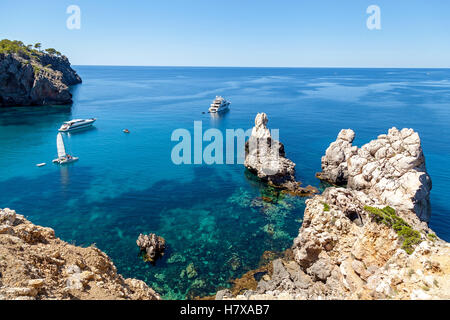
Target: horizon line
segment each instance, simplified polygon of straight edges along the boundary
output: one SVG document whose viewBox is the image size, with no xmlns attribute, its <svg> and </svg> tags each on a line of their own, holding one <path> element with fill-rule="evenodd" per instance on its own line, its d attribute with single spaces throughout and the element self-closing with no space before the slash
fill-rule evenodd
<svg viewBox="0 0 450 320">
<path fill-rule="evenodd" d="M 163 67 L 173 67 L 196 68 L 270 68 L 277 69 L 275 68 L 292 69 L 450 69 L 450 67 L 394 67 L 390 66 L 382 67 L 378 67 L 342 66 L 225 66 L 191 65 L 128 65 L 114 64 L 110 65 L 104 64 L 70 64 L 73 66 L 88 66 L 111 67 Z"/>
</svg>

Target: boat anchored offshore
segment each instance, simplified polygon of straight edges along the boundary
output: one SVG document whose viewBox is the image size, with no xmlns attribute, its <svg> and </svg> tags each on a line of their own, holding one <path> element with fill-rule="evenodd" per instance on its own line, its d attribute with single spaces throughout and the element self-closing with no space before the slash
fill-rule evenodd
<svg viewBox="0 0 450 320">
<path fill-rule="evenodd" d="M 221 112 L 226 111 L 229 109 L 230 102 L 220 96 L 216 96 L 216 97 L 213 102 L 210 106 L 209 111 L 211 113 L 217 113 Z"/>
<path fill-rule="evenodd" d="M 93 126 L 91 125 L 98 119 L 94 118 L 90 118 L 92 119 L 75 119 L 68 121 L 64 122 L 58 131 L 62 132 L 66 132 L 83 129 Z"/>
<path fill-rule="evenodd" d="M 78 157 L 74 157 L 66 153 L 63 138 L 61 133 L 57 133 L 57 144 L 58 158 L 53 160 L 53 163 L 56 163 L 61 165 L 77 161 L 79 159 Z"/>
</svg>

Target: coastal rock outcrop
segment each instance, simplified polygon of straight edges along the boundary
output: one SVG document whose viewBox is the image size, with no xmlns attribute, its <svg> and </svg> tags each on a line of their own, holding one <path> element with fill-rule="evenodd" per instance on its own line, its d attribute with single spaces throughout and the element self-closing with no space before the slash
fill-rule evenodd
<svg viewBox="0 0 450 320">
<path fill-rule="evenodd" d="M 41 105 L 60 104 L 68 104 L 72 103 L 72 95 L 69 90 L 70 85 L 81 83 L 81 79 L 77 73 L 71 68 L 69 60 L 66 56 L 59 56 L 42 52 L 36 50 L 28 49 L 22 45 L 11 45 L 9 51 L 1 50 L 5 48 L 0 47 L 0 107 L 5 106 Z"/>
<path fill-rule="evenodd" d="M 56 237 L 53 229 L 35 225 L 13 210 L 7 209 L 0 209 L 0 300 L 70 299 L 93 299 L 97 300 L 128 299 L 160 299 L 159 295 L 142 281 L 128 278 L 124 279 L 121 275 L 117 274 L 117 270 L 110 258 L 103 252 L 94 246 L 83 248 L 69 244 Z"/>
<path fill-rule="evenodd" d="M 278 259 L 272 262 L 272 272 L 259 281 L 255 288 L 233 296 L 228 292 L 219 292 L 216 298 L 227 299 L 398 299 L 450 299 L 450 245 L 440 239 L 427 227 L 418 218 L 412 211 L 396 211 L 374 201 L 362 191 L 330 187 L 322 194 L 307 200 L 303 223 L 292 247 L 293 257 Z"/>
<path fill-rule="evenodd" d="M 337 185 L 343 185 L 347 183 L 348 179 L 348 170 L 347 159 L 357 152 L 357 147 L 352 145 L 355 135 L 354 131 L 350 129 L 344 129 L 339 132 L 336 142 L 331 143 L 321 161 L 321 166 L 323 171 L 317 174 L 318 178 Z"/>
<path fill-rule="evenodd" d="M 340 131 L 337 140 L 330 145 L 322 159 L 322 172 L 318 173 L 318 177 L 333 184 L 342 185 L 347 184 L 348 189 L 360 190 L 383 203 L 400 210 L 413 210 L 422 221 L 428 222 L 431 215 L 431 209 L 429 196 L 432 186 L 431 180 L 427 172 L 419 135 L 412 129 L 405 128 L 401 130 L 394 128 L 389 129 L 388 134 L 384 134 L 364 145 L 360 148 L 353 146 L 354 132 L 349 129 Z"/>
<path fill-rule="evenodd" d="M 250 171 L 254 173 L 261 179 L 270 185 L 278 188 L 301 194 L 311 194 L 317 190 L 309 186 L 305 188 L 300 187 L 300 182 L 296 181 L 295 176 L 295 163 L 288 159 L 285 155 L 284 145 L 280 142 L 272 138 L 271 133 L 267 126 L 268 119 L 266 113 L 258 113 L 255 118 L 255 125 L 252 130 L 251 135 L 245 146 L 246 151 L 246 155 L 244 163 L 245 167 Z"/>
<path fill-rule="evenodd" d="M 155 261 L 158 257 L 164 255 L 165 245 L 165 239 L 162 237 L 152 233 L 148 235 L 140 234 L 136 242 L 140 249 L 145 252 L 145 259 L 151 262 Z"/>
<path fill-rule="evenodd" d="M 354 133 L 351 129 L 341 131 L 336 142 L 331 144 L 322 160 L 322 172 L 318 176 L 335 184 L 347 183 L 347 187 L 329 187 L 321 194 L 307 200 L 302 225 L 289 254 L 255 270 L 253 274 L 266 270 L 270 271 L 261 279 L 245 290 L 241 287 L 234 286 L 231 290 L 218 292 L 215 299 L 450 299 L 450 244 L 438 238 L 423 220 L 429 216 L 429 194 L 431 182 L 425 168 L 425 162 L 418 134 L 411 129 L 398 130 L 394 128 L 360 148 L 353 146 Z M 250 270 L 242 278 L 252 279 Z M 245 283 L 238 278 L 234 283 Z"/>
</svg>

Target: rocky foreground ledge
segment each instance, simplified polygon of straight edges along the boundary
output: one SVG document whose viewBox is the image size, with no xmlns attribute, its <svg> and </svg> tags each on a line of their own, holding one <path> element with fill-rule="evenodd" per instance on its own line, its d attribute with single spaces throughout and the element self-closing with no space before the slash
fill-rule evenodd
<svg viewBox="0 0 450 320">
<path fill-rule="evenodd" d="M 143 299 L 160 300 L 159 295 L 142 281 L 128 278 L 124 279 L 121 275 L 117 274 L 117 270 L 110 258 L 100 250 L 92 246 L 84 248 L 69 244 L 55 237 L 54 229 L 38 226 L 33 224 L 22 216 L 9 209 L 2 209 L 0 213 L 0 300 L 9 299 L 21 300 L 26 299 L 94 299 L 98 300 L 129 299 L 138 300 Z"/>
<path fill-rule="evenodd" d="M 21 41 L 0 40 L 0 107 L 11 106 L 46 105 L 62 105 L 72 103 L 72 95 L 69 90 L 69 86 L 81 83 L 81 79 L 74 69 L 73 70 L 67 57 L 52 49 L 48 49 L 47 53 L 33 49 L 29 46 L 25 46 Z"/>
<path fill-rule="evenodd" d="M 348 183 L 348 188 L 332 187 L 306 201 L 303 223 L 289 253 L 265 266 L 250 272 L 234 282 L 237 284 L 248 283 L 247 287 L 235 285 L 232 289 L 219 291 L 215 299 L 418 299 L 450 299 L 450 244 L 437 237 L 423 220 L 424 215 L 429 219 L 429 195 L 431 184 L 426 168 L 418 134 L 410 129 L 397 130 L 393 128 L 389 132 L 359 149 L 351 145 L 355 133 L 350 130 L 342 130 L 336 142 L 331 144 L 322 160 L 322 170 L 321 177 L 336 184 Z M 259 282 L 255 281 L 257 273 L 261 279 L 261 271 L 266 273 Z"/>
</svg>

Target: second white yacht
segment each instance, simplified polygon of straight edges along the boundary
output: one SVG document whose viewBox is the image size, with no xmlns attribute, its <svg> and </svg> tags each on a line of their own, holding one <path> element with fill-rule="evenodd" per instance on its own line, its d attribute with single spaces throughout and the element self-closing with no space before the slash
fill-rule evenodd
<svg viewBox="0 0 450 320">
<path fill-rule="evenodd" d="M 209 111 L 211 113 L 217 113 L 225 111 L 229 109 L 230 102 L 220 96 L 216 96 L 215 100 L 213 102 L 210 106 Z"/>
<path fill-rule="evenodd" d="M 96 118 L 93 118 L 89 119 L 75 119 L 68 121 L 64 122 L 62 126 L 60 127 L 58 131 L 62 132 L 66 132 L 75 130 L 84 129 L 90 127 L 96 120 Z"/>
</svg>

